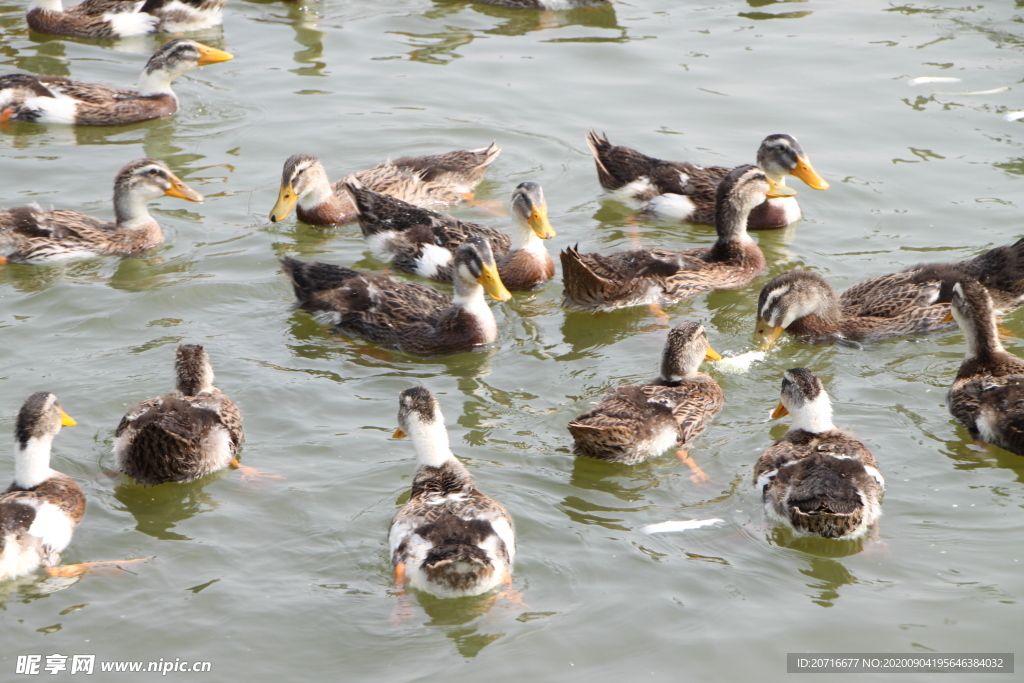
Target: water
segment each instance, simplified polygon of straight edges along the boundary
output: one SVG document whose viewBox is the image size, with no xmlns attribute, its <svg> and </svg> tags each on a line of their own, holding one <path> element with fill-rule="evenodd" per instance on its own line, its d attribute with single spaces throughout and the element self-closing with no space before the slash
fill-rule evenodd
<svg viewBox="0 0 1024 683">
<path fill-rule="evenodd" d="M 748 163 L 766 133 L 796 134 L 832 189 L 817 193 L 794 180 L 806 217 L 796 228 L 758 236 L 770 264 L 768 274 L 743 290 L 711 293 L 669 308 L 672 318 L 702 320 L 717 351 L 751 350 L 756 293 L 768 278 L 799 265 L 821 271 L 838 287 L 924 261 L 961 259 L 1020 237 L 1019 197 L 1024 165 L 1022 125 L 1001 115 L 1024 107 L 1020 98 L 1021 4 L 986 2 L 963 6 L 807 2 L 691 3 L 639 0 L 602 9 L 543 15 L 457 1 L 328 1 L 299 5 L 231 1 L 224 28 L 201 37 L 236 54 L 236 60 L 199 69 L 176 82 L 183 109 L 171 119 L 103 130 L 19 126 L 0 132 L 3 206 L 36 202 L 111 216 L 111 178 L 129 159 L 156 155 L 208 198 L 202 206 L 167 198 L 153 203 L 167 242 L 144 257 L 0 269 L 3 433 L 29 392 L 53 390 L 80 426 L 60 432 L 53 465 L 81 482 L 90 502 L 65 561 L 150 557 L 127 572 L 5 584 L 0 669 L 12 679 L 18 654 L 96 654 L 99 661 L 209 660 L 213 670 L 195 679 L 413 681 L 454 674 L 491 680 L 784 680 L 786 652 L 1012 652 L 1019 641 L 1024 459 L 992 448 L 978 450 L 944 410 L 944 395 L 965 348 L 958 332 L 856 348 L 806 345 L 785 339 L 746 375 L 714 373 L 726 391 L 726 406 L 691 453 L 715 484 L 697 487 L 670 455 L 632 467 L 573 460 L 565 424 L 610 387 L 653 375 L 666 332 L 639 308 L 596 317 L 561 311 L 559 281 L 495 307 L 501 334 L 495 347 L 438 359 L 414 359 L 332 335 L 300 311 L 275 259 L 286 254 L 376 270 L 354 226 L 328 230 L 268 221 L 284 159 L 300 150 L 321 155 L 332 178 L 395 156 L 499 143 L 504 149 L 477 195 L 504 203 L 522 180 L 542 183 L 558 235 L 551 246 L 610 251 L 629 246 L 628 209 L 602 198 L 583 137 L 590 126 L 646 153 L 710 164 Z M 418 382 L 439 395 L 453 441 L 481 488 L 505 504 L 516 520 L 519 550 L 514 581 L 528 608 L 414 597 L 415 616 L 396 626 L 385 533 L 415 469 L 410 443 L 391 440 L 399 391 Z M 818 373 L 833 397 L 837 423 L 858 433 L 875 453 L 888 483 L 876 545 L 797 541 L 767 526 L 750 480 L 755 459 L 787 426 L 769 420 L 783 370 L 800 364 Z M 229 470 L 188 485 L 140 488 L 110 475 L 113 431 L 128 404 L 171 389 L 174 347 L 184 341 L 206 344 L 222 387 L 243 409 L 247 438 L 242 461 L 286 481 L 245 481 Z M 160 39 L 115 42 L 42 39 L 25 33 L 22 2 L 0 4 L 3 71 L 26 70 L 131 84 Z M 709 245 L 713 229 L 638 218 L 643 243 L 671 247 Z M 643 536 L 638 527 L 666 519 L 714 518 L 726 523 L 679 534 Z M 1012 314 L 1008 350 L 1024 354 L 1022 317 Z M 507 227 L 509 220 L 463 206 L 458 215 Z M 957 77 L 961 82 L 909 85 L 920 76 Z M 12 462 L 3 458 L 0 479 L 12 477 Z"/>
</svg>

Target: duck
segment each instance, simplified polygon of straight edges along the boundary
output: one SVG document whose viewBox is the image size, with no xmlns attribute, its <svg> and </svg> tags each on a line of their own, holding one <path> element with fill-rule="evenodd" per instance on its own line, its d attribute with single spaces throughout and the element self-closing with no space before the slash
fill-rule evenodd
<svg viewBox="0 0 1024 683">
<path fill-rule="evenodd" d="M 445 282 L 452 281 L 454 252 L 470 237 L 478 236 L 488 240 L 502 281 L 508 290 L 530 290 L 551 279 L 555 271 L 554 263 L 543 242 L 556 234 L 549 221 L 546 201 L 541 186 L 534 182 L 523 182 L 514 189 L 511 201 L 514 229 L 511 237 L 505 232 L 485 226 L 467 222 L 410 204 L 400 199 L 364 188 L 356 182 L 346 182 L 343 186 L 353 202 L 363 235 L 375 256 L 392 263 L 398 270 Z"/>
<path fill-rule="evenodd" d="M 895 273 L 874 277 L 856 284 L 838 296 L 824 277 L 815 272 L 795 270 L 778 276 L 765 285 L 759 295 L 757 311 L 757 335 L 767 347 L 775 342 L 783 330 L 808 341 L 832 341 L 842 339 L 864 342 L 874 342 L 904 335 L 943 329 L 953 324 L 949 314 L 953 286 L 963 278 L 978 279 L 992 295 L 998 314 L 1003 314 L 1018 306 L 1024 298 L 1024 238 L 1014 243 L 989 250 L 973 258 L 958 262 L 923 264 Z"/>
<path fill-rule="evenodd" d="M 497 325 L 492 312 L 484 300 L 484 290 L 495 300 L 506 301 L 512 296 L 501 282 L 489 244 L 486 240 L 476 237 L 468 240 L 456 251 L 454 261 L 454 298 L 428 286 L 398 281 L 386 275 L 362 272 L 326 263 L 304 262 L 287 257 L 281 260 L 282 269 L 291 281 L 300 307 L 317 314 L 345 334 L 363 338 L 415 355 L 438 355 L 462 351 L 495 341 L 497 337 Z"/>
<path fill-rule="evenodd" d="M 784 372 L 780 400 L 771 418 L 793 415 L 792 427 L 759 457 L 754 469 L 754 483 L 761 490 L 767 517 L 792 528 L 798 535 L 817 536 L 828 539 L 854 539 L 862 537 L 881 515 L 880 500 L 885 484 L 873 454 L 856 436 L 833 425 L 831 403 L 821 381 L 806 368 L 794 368 Z"/>
<path fill-rule="evenodd" d="M 162 161 L 146 158 L 130 162 L 119 171 L 114 180 L 114 202 L 115 222 L 110 222 L 71 210 L 45 210 L 36 205 L 0 210 L 0 263 L 36 263 L 105 255 L 134 256 L 158 245 L 164 240 L 161 228 L 148 211 L 148 202 L 161 196 L 169 196 L 195 202 L 203 202 L 203 196 L 181 181 Z"/>
<path fill-rule="evenodd" d="M 768 197 L 794 195 L 793 189 L 778 185 L 756 166 L 746 165 L 732 170 L 719 185 L 716 221 L 717 240 L 712 247 L 677 251 L 643 248 L 607 255 L 579 252 L 577 247 L 569 247 L 560 253 L 564 285 L 563 305 L 571 309 L 587 311 L 606 311 L 634 305 L 672 303 L 708 290 L 741 287 L 760 275 L 766 267 L 764 255 L 747 233 L 746 225 L 750 211 Z"/>
<path fill-rule="evenodd" d="M 186 39 L 176 39 L 165 44 L 150 58 L 142 72 L 137 90 L 122 89 L 55 76 L 40 76 L 28 74 L 9 74 L 0 76 L 0 124 L 14 121 L 92 126 L 108 126 L 136 123 L 174 114 L 178 108 L 178 99 L 171 87 L 171 81 L 198 66 L 226 61 L 233 58 L 232 54 Z"/>
<path fill-rule="evenodd" d="M 241 411 L 214 383 L 214 374 L 206 349 L 200 344 L 183 344 L 178 346 L 175 361 L 176 389 L 173 393 L 145 400 L 130 408 L 120 422 L 115 432 L 114 453 L 118 470 L 141 484 L 148 485 L 169 482 L 187 483 L 229 466 L 241 468 L 235 456 L 244 439 Z"/>
<path fill-rule="evenodd" d="M 953 286 L 950 316 L 959 326 L 967 342 L 965 357 L 947 393 L 947 406 L 953 417 L 965 427 L 975 439 L 979 439 L 1019 455 L 1024 455 L 1024 360 L 1006 351 L 1000 342 L 995 319 L 995 311 L 989 289 L 975 280 L 965 279 Z"/>
<path fill-rule="evenodd" d="M 502 584 L 511 586 L 511 574 L 516 551 L 512 518 L 503 506 L 477 489 L 468 470 L 452 453 L 438 400 L 425 387 L 414 387 L 401 392 L 399 399 L 398 428 L 393 435 L 397 438 L 411 437 L 418 463 L 414 476 L 409 500 L 393 518 L 389 533 L 392 566 L 396 585 L 403 589 L 407 586 L 442 598 L 475 596 L 488 592 Z"/>
<path fill-rule="evenodd" d="M 714 225 L 716 221 L 716 188 L 731 170 L 724 167 L 703 167 L 687 162 L 670 162 L 645 155 L 628 147 L 611 145 L 607 137 L 591 129 L 585 139 L 595 160 L 600 183 L 613 197 L 632 207 L 691 222 Z M 816 172 L 799 142 L 789 134 L 772 134 L 763 139 L 757 153 L 757 164 L 776 185 L 784 186 L 786 175 L 794 175 L 813 189 L 827 190 L 830 184 Z M 786 227 L 803 217 L 796 199 L 791 196 L 770 197 L 751 211 L 746 228 L 753 230 L 777 229 Z"/>
<path fill-rule="evenodd" d="M 77 422 L 63 410 L 54 394 L 47 392 L 35 392 L 26 399 L 17 416 L 15 428 L 15 480 L 0 497 L 0 581 L 29 575 L 41 568 L 54 567 L 59 563 L 60 553 L 69 545 L 75 528 L 85 513 L 86 499 L 81 487 L 71 478 L 50 468 L 51 445 L 61 428 L 75 426 Z"/>
<path fill-rule="evenodd" d="M 697 371 L 701 362 L 721 360 L 721 356 L 710 346 L 704 326 L 698 322 L 686 321 L 675 326 L 669 333 L 662 357 L 660 374 L 647 384 L 622 385 L 610 389 L 595 407 L 572 420 L 567 427 L 573 438 L 575 455 L 588 457 L 626 464 L 635 464 L 675 446 L 677 458 L 689 465 L 692 461 L 688 454 L 689 446 L 722 408 L 724 397 L 721 387 L 711 376 Z M 703 479 L 703 473 L 693 464 L 695 478 Z"/>
<path fill-rule="evenodd" d="M 386 161 L 374 167 L 350 174 L 332 186 L 322 163 L 317 157 L 306 154 L 294 154 L 285 161 L 278 198 L 268 218 L 272 223 L 284 220 L 295 206 L 298 220 L 313 226 L 328 227 L 355 221 L 357 216 L 349 194 L 342 188 L 345 182 L 358 182 L 362 187 L 393 196 L 421 207 L 452 204 L 461 200 L 482 180 L 487 168 L 502 151 L 493 141 L 488 147 L 469 150 L 456 150 L 441 154 L 401 158 Z"/>
<path fill-rule="evenodd" d="M 65 10 L 61 0 L 30 0 L 26 17 L 29 28 L 39 33 L 83 37 L 116 38 L 162 32 L 171 33 L 200 30 L 221 25 L 225 0 L 86 0 Z"/>
</svg>

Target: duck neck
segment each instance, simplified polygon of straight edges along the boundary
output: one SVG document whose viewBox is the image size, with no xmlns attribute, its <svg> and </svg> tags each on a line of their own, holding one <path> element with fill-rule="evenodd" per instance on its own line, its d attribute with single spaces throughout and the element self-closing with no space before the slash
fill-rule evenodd
<svg viewBox="0 0 1024 683">
<path fill-rule="evenodd" d="M 990 316 L 989 320 L 970 320 L 965 338 L 967 345 L 966 357 L 973 358 L 992 356 L 1004 350 L 998 336 L 994 320 Z"/>
<path fill-rule="evenodd" d="M 298 200 L 299 207 L 305 211 L 321 213 L 326 212 L 341 212 L 344 207 L 339 197 L 335 195 L 325 174 L 321 173 L 309 178 L 309 186 L 304 189 Z"/>
<path fill-rule="evenodd" d="M 453 304 L 478 317 L 482 315 L 490 315 L 490 309 L 486 302 L 484 288 L 475 281 L 467 281 L 459 277 L 457 272 L 453 279 L 454 291 Z"/>
<path fill-rule="evenodd" d="M 511 235 L 511 251 L 521 250 L 533 253 L 547 253 L 544 241 L 539 238 L 534 230 L 525 219 L 518 215 L 514 215 L 514 229 Z"/>
<path fill-rule="evenodd" d="M 734 257 L 736 253 L 745 251 L 746 245 L 756 245 L 747 232 L 747 223 L 752 207 L 741 207 L 730 201 L 720 201 L 716 203 L 715 222 L 718 237 L 715 243 L 709 251 L 709 260 L 723 260 Z"/>
<path fill-rule="evenodd" d="M 119 229 L 138 229 L 158 225 L 148 211 L 148 198 L 137 193 L 129 191 L 115 192 L 114 203 L 116 224 Z"/>
<path fill-rule="evenodd" d="M 835 428 L 832 419 L 832 409 L 827 394 L 822 392 L 818 397 L 794 413 L 792 428 L 818 434 Z"/>
<path fill-rule="evenodd" d="M 409 435 L 413 442 L 419 464 L 425 466 L 440 467 L 454 458 L 450 448 L 448 436 L 445 426 L 439 421 L 428 422 L 420 420 L 415 420 L 409 426 Z"/>
<path fill-rule="evenodd" d="M 171 82 L 175 76 L 162 69 L 156 69 L 153 71 L 144 71 L 140 78 L 139 85 L 139 92 L 140 96 L 147 97 L 159 95 L 169 95 L 177 102 L 177 97 L 171 88 Z"/>
<path fill-rule="evenodd" d="M 15 458 L 15 485 L 26 490 L 35 488 L 51 477 L 53 472 L 50 468 L 50 454 L 53 437 L 31 437 L 23 446 L 19 445 Z"/>
</svg>

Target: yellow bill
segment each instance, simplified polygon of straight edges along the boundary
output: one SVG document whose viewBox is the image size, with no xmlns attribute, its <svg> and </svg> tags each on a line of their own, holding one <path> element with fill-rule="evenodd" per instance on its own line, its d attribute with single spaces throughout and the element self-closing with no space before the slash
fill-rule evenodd
<svg viewBox="0 0 1024 683">
<path fill-rule="evenodd" d="M 759 318 L 755 334 L 756 339 L 760 344 L 763 351 L 771 347 L 781 334 L 783 330 L 782 326 L 774 327 L 770 326 L 763 318 Z"/>
<path fill-rule="evenodd" d="M 408 435 L 400 428 L 396 428 L 392 435 L 392 438 L 399 439 L 405 438 Z"/>
<path fill-rule="evenodd" d="M 492 265 L 484 264 L 478 281 L 483 287 L 490 297 L 499 301 L 506 301 L 511 298 L 511 294 L 504 285 L 497 270 L 496 266 Z"/>
<path fill-rule="evenodd" d="M 234 55 L 225 51 L 221 50 L 197 43 L 197 46 L 201 56 L 197 63 L 199 66 L 227 61 L 233 59 Z"/>
<path fill-rule="evenodd" d="M 718 361 L 722 359 L 721 355 L 715 351 L 709 344 L 706 350 L 705 361 Z"/>
<path fill-rule="evenodd" d="M 789 412 L 782 402 L 780 401 L 771 414 L 771 418 L 775 419 L 789 415 Z"/>
<path fill-rule="evenodd" d="M 547 206 L 535 206 L 529 217 L 527 218 L 527 222 L 540 239 L 549 239 L 555 237 L 556 233 L 549 222 L 547 211 Z"/>
<path fill-rule="evenodd" d="M 75 426 L 77 425 L 77 421 L 68 415 L 62 408 L 58 407 L 61 417 L 61 425 L 68 427 Z"/>
<path fill-rule="evenodd" d="M 769 198 L 787 197 L 794 196 L 798 193 L 795 190 L 791 188 L 776 182 L 769 178 L 768 180 L 769 184 L 769 189 L 766 195 Z"/>
<path fill-rule="evenodd" d="M 165 191 L 165 195 L 190 201 L 200 203 L 204 201 L 205 197 L 191 188 L 175 175 L 171 172 L 170 177 L 172 186 Z"/>
<path fill-rule="evenodd" d="M 277 222 L 287 218 L 297 202 L 297 196 L 291 183 L 289 183 L 280 187 L 279 197 L 270 214 L 269 219 L 272 222 Z"/>
<path fill-rule="evenodd" d="M 827 190 L 830 184 L 816 172 L 806 156 L 800 156 L 797 160 L 797 165 L 795 169 L 791 171 L 791 175 L 795 176 L 812 188 L 818 190 Z"/>
</svg>

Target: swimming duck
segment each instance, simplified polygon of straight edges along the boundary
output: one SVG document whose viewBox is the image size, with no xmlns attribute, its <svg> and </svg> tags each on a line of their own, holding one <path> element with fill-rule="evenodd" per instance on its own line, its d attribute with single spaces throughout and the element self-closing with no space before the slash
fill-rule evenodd
<svg viewBox="0 0 1024 683">
<path fill-rule="evenodd" d="M 281 259 L 282 269 L 291 280 L 300 306 L 311 312 L 320 313 L 341 332 L 387 345 L 411 354 L 434 355 L 466 350 L 475 346 L 492 342 L 497 338 L 497 327 L 493 314 L 484 299 L 484 290 L 495 300 L 504 301 L 512 297 L 502 283 L 488 242 L 481 238 L 470 238 L 456 252 L 454 262 L 454 299 L 432 288 L 413 283 L 402 282 L 381 274 L 366 273 L 325 263 L 308 263 L 289 258 Z"/>
<path fill-rule="evenodd" d="M 0 581 L 26 575 L 41 567 L 50 567 L 59 563 L 59 554 L 70 542 L 73 531 L 84 515 L 86 499 L 79 485 L 69 477 L 50 468 L 50 454 L 52 442 L 62 426 L 73 426 L 77 423 L 62 410 L 54 393 L 38 392 L 28 397 L 19 412 L 15 425 L 16 452 L 14 481 L 0 497 Z"/>
<path fill-rule="evenodd" d="M 30 0 L 27 13 L 28 26 L 39 33 L 86 37 L 123 37 L 160 32 L 172 33 L 205 29 L 221 24 L 225 0 L 87 0 L 66 9 L 60 0 Z"/>
<path fill-rule="evenodd" d="M 27 74 L 11 74 L 0 76 L 0 124 L 11 120 L 19 121 L 97 126 L 121 125 L 143 121 L 173 114 L 178 110 L 178 100 L 170 86 L 173 80 L 198 66 L 231 60 L 234 55 L 187 39 L 177 39 L 167 43 L 150 58 L 142 72 L 137 90 L 129 90 L 53 76 L 39 76 Z"/>
<path fill-rule="evenodd" d="M 166 482 L 189 482 L 228 466 L 240 467 L 234 456 L 244 440 L 241 414 L 236 405 L 213 384 L 214 376 L 208 355 L 202 345 L 182 344 L 176 350 L 176 392 L 145 400 L 129 409 L 117 427 L 114 451 L 118 469 L 142 484 L 156 484 Z"/>
<path fill-rule="evenodd" d="M 529 290 L 554 277 L 554 264 L 542 241 L 554 237 L 555 233 L 548 220 L 547 208 L 542 189 L 537 183 L 523 182 L 513 192 L 511 204 L 515 226 L 513 235 L 485 226 L 466 222 L 412 205 L 399 199 L 364 188 L 356 183 L 345 183 L 343 187 L 351 197 L 364 236 L 375 255 L 382 260 L 391 260 L 397 269 L 446 282 L 452 281 L 454 251 L 471 236 L 483 237 L 489 242 L 503 283 L 509 290 Z"/>
<path fill-rule="evenodd" d="M 184 183 L 160 161 L 148 158 L 132 161 L 119 171 L 114 182 L 115 223 L 70 210 L 44 210 L 35 205 L 0 211 L 0 264 L 48 261 L 102 255 L 135 255 L 162 243 L 163 235 L 159 225 L 148 212 L 147 203 L 160 196 L 169 196 L 202 203 L 203 197 Z"/>
<path fill-rule="evenodd" d="M 772 414 L 773 418 L 793 414 L 792 428 L 762 454 L 755 465 L 754 480 L 762 492 L 766 512 L 770 518 L 790 526 L 799 533 L 833 539 L 852 539 L 862 536 L 881 514 L 880 499 L 885 482 L 878 470 L 875 458 L 863 443 L 850 433 L 833 426 L 830 400 L 820 380 L 805 368 L 794 368 L 784 372 L 780 402 Z"/>
<path fill-rule="evenodd" d="M 973 280 L 965 279 L 954 286 L 950 313 L 962 330 L 967 343 L 965 358 L 947 394 L 947 405 L 952 415 L 967 428 L 971 435 L 1019 455 L 1024 455 L 1024 361 L 1004 350 L 999 340 L 990 290 Z"/>
<path fill-rule="evenodd" d="M 716 221 L 718 239 L 711 248 L 674 251 L 659 249 L 639 249 L 607 255 L 592 253 L 582 254 L 574 247 L 561 252 L 564 286 L 563 305 L 569 308 L 594 311 L 644 304 L 671 303 L 710 289 L 736 288 L 745 285 L 764 271 L 766 264 L 764 255 L 747 233 L 746 226 L 750 211 L 768 197 L 793 195 L 792 189 L 777 185 L 757 167 L 748 165 L 739 167 L 730 172 L 719 186 Z"/>
<path fill-rule="evenodd" d="M 438 402 L 428 390 L 422 387 L 414 387 L 400 393 L 397 437 L 411 436 L 418 460 L 409 501 L 400 509 L 392 521 L 389 536 L 395 582 L 400 587 L 409 586 L 443 598 L 480 595 L 502 584 L 510 585 L 515 546 L 512 520 L 504 507 L 477 489 L 468 470 L 451 452 L 443 417 Z"/>
<path fill-rule="evenodd" d="M 606 136 L 599 136 L 592 128 L 586 139 L 596 163 L 600 184 L 615 198 L 632 207 L 696 223 L 715 224 L 716 188 L 732 169 L 722 167 L 702 167 L 686 162 L 671 162 L 647 156 L 628 147 L 611 145 Z M 815 172 L 807 156 L 795 138 L 786 134 L 774 134 L 765 138 L 757 153 L 757 164 L 776 185 L 784 186 L 786 175 L 794 175 L 814 189 L 827 190 L 830 184 Z M 771 197 L 753 209 L 748 219 L 747 228 L 753 230 L 782 228 L 800 219 L 802 214 L 795 197 L 781 196 Z"/>
<path fill-rule="evenodd" d="M 624 385 L 610 389 L 596 407 L 580 415 L 568 424 L 568 429 L 574 438 L 574 454 L 628 464 L 638 463 L 671 447 L 677 447 L 677 457 L 686 464 L 692 463 L 687 452 L 692 441 L 721 409 L 724 399 L 721 387 L 708 375 L 697 371 L 703 360 L 720 360 L 721 356 L 711 348 L 702 324 L 694 322 L 683 322 L 670 330 L 662 358 L 660 374 L 648 384 Z M 696 469 L 694 478 L 703 478 L 703 473 Z"/>
<path fill-rule="evenodd" d="M 268 218 L 273 222 L 283 221 L 297 204 L 297 216 L 300 221 L 315 226 L 331 226 L 356 220 L 356 214 L 350 196 L 342 189 L 345 181 L 353 181 L 368 189 L 393 196 L 418 206 L 444 205 L 458 202 L 481 181 L 487 168 L 502 151 L 493 142 L 489 147 L 472 150 L 457 150 L 442 154 L 413 157 L 403 157 L 351 174 L 331 185 L 323 165 L 317 157 L 305 154 L 295 154 L 288 158 L 284 165 L 278 199 Z"/>
<path fill-rule="evenodd" d="M 838 296 L 824 278 L 816 273 L 798 270 L 780 275 L 765 285 L 759 296 L 757 334 L 769 345 L 775 341 L 784 329 L 796 336 L 818 341 L 841 339 L 872 342 L 897 336 L 940 329 L 949 325 L 948 315 L 953 285 L 963 278 L 976 278 L 987 288 L 994 299 L 998 313 L 1004 313 L 1019 305 L 1024 297 L 1024 238 L 1013 244 L 992 249 L 974 258 L 954 263 L 923 264 L 897 273 L 871 278 L 855 285 Z"/>
</svg>

